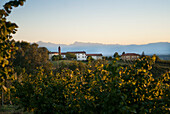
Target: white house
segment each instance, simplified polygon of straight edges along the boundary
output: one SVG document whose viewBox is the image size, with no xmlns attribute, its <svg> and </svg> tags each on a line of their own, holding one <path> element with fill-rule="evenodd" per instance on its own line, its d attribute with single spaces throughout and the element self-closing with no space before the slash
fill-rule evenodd
<svg viewBox="0 0 170 114">
<path fill-rule="evenodd" d="M 87 58 L 89 56 L 93 58 L 95 60 L 103 59 L 102 58 L 102 54 L 86 54 Z"/>
<path fill-rule="evenodd" d="M 72 53 L 76 55 L 77 60 L 87 60 L 86 52 L 84 51 L 78 51 L 76 52 L 66 52 L 68 53 Z"/>
<path fill-rule="evenodd" d="M 66 54 L 68 53 L 72 53 L 76 55 L 77 60 L 87 60 L 86 52 L 84 51 L 74 51 L 76 52 L 72 52 L 61 53 L 61 57 L 65 59 L 66 58 Z M 52 56 L 56 55 L 60 55 L 59 54 L 58 52 L 50 52 L 49 54 L 49 58 L 51 61 Z"/>
<path fill-rule="evenodd" d="M 61 58 L 66 58 L 66 54 L 68 53 L 72 53 L 76 55 L 77 60 L 82 60 L 80 61 L 84 60 L 87 60 L 87 57 L 90 56 L 94 59 L 96 60 L 101 59 L 102 59 L 102 54 L 86 54 L 86 52 L 85 51 L 81 51 L 69 52 L 61 53 L 61 49 L 59 45 L 58 50 L 58 52 L 50 52 L 49 54 L 49 58 L 51 61 L 52 56 L 56 55 L 60 55 L 63 57 Z"/>
</svg>

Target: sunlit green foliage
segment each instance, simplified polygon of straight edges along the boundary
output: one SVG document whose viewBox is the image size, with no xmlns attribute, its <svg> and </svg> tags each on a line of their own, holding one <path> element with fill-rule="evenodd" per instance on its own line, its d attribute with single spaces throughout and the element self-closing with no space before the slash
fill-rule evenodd
<svg viewBox="0 0 170 114">
<path fill-rule="evenodd" d="M 165 113 L 168 112 L 169 102 L 169 83 L 163 83 L 169 81 L 169 74 L 167 73 L 158 79 L 154 79 L 150 71 L 152 67 L 153 62 L 151 58 L 147 57 L 146 58 L 138 59 L 136 63 L 127 67 L 116 66 L 116 59 L 110 64 L 103 61 L 96 61 L 90 62 L 86 65 L 86 69 L 82 71 L 76 66 L 72 70 L 66 67 L 61 70 L 61 72 L 57 72 L 55 75 L 52 73 L 48 76 L 44 73 L 42 68 L 39 69 L 35 75 L 26 75 L 24 79 L 20 82 L 16 81 L 14 91 L 11 93 L 14 93 L 16 104 L 21 107 L 25 108 L 25 110 L 43 113 L 50 111 L 52 113 L 86 113 L 149 113 L 161 112 Z"/>
<path fill-rule="evenodd" d="M 61 60 L 63 59 L 61 55 L 55 55 L 53 56 L 52 57 L 52 61 L 56 61 Z"/>
<path fill-rule="evenodd" d="M 14 59 L 13 60 L 13 65 L 17 74 L 19 75 L 20 73 L 20 69 L 26 69 L 26 73 L 30 74 L 31 73 L 33 74 L 35 69 L 37 68 L 35 67 L 40 67 L 41 65 L 46 72 L 50 72 L 51 68 L 51 64 L 49 60 L 48 61 L 49 57 L 48 52 L 49 52 L 47 48 L 43 47 L 38 47 L 38 44 L 35 43 L 31 44 L 27 42 L 21 41 L 23 42 L 19 42 L 19 41 L 15 43 L 17 48 L 19 49 L 15 52 L 17 52 Z"/>
<path fill-rule="evenodd" d="M 6 86 L 7 86 L 7 81 L 8 81 L 12 78 L 11 75 L 12 68 L 11 67 L 9 61 L 14 53 L 16 49 L 15 46 L 14 42 L 12 40 L 12 34 L 15 34 L 17 30 L 15 29 L 19 27 L 16 24 L 9 21 L 7 21 L 7 17 L 10 14 L 13 7 L 18 7 L 19 5 L 23 5 L 23 4 L 25 0 L 14 0 L 16 1 L 11 1 L 5 4 L 3 9 L 0 9 L 0 90 L 2 90 L 2 104 L 4 99 L 4 91 L 9 92 Z"/>
<path fill-rule="evenodd" d="M 66 54 L 66 58 L 69 60 L 75 60 L 76 59 L 76 55 L 72 53 L 67 52 L 69 53 Z"/>
<path fill-rule="evenodd" d="M 121 82 L 119 86 L 122 93 L 126 94 L 126 103 L 128 104 L 126 108 L 134 110 L 134 112 L 147 113 L 155 112 L 159 111 L 166 112 L 165 110 L 165 106 L 167 107 L 169 101 L 167 101 L 167 100 L 169 93 L 168 94 L 169 85 L 168 83 L 164 83 L 164 81 L 168 82 L 170 78 L 168 72 L 162 76 L 160 76 L 160 79 L 155 79 L 150 71 L 152 69 L 152 65 L 154 61 L 152 61 L 150 57 L 144 57 L 144 58 L 137 60 L 138 61 L 134 64 L 128 67 L 124 68 L 121 69 L 119 73 L 120 75 Z"/>
</svg>

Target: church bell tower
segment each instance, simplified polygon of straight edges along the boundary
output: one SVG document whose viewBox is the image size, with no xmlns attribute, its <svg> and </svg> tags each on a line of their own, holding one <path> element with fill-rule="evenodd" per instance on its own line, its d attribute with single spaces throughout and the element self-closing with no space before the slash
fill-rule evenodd
<svg viewBox="0 0 170 114">
<path fill-rule="evenodd" d="M 58 50 L 59 55 L 61 55 L 61 47 L 59 45 Z"/>
</svg>

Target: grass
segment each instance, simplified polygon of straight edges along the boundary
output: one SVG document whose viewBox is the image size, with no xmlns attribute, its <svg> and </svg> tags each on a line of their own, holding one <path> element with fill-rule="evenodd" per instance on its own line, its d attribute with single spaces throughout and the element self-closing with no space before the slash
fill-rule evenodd
<svg viewBox="0 0 170 114">
<path fill-rule="evenodd" d="M 23 111 L 21 110 L 16 110 L 16 107 L 13 105 L 4 105 L 0 107 L 0 114 L 8 114 L 19 113 L 23 113 Z"/>
<path fill-rule="evenodd" d="M 72 63 L 77 62 L 88 63 L 86 61 L 82 61 L 72 60 L 60 60 L 56 61 L 51 61 L 51 63 L 55 66 L 61 63 L 63 63 L 67 65 L 71 64 Z"/>
<path fill-rule="evenodd" d="M 59 60 L 57 61 L 51 61 L 53 64 L 65 62 L 66 63 L 70 63 L 76 60 Z"/>
<path fill-rule="evenodd" d="M 4 105 L 0 107 L 0 114 L 33 114 L 33 112 L 25 112 L 21 109 L 18 109 L 17 111 L 17 107 L 13 105 Z"/>
</svg>

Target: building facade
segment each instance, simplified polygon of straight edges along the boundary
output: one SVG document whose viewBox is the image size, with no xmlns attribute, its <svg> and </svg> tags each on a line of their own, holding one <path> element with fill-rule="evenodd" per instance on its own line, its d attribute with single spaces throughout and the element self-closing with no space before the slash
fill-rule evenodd
<svg viewBox="0 0 170 114">
<path fill-rule="evenodd" d="M 95 60 L 103 59 L 102 58 L 102 56 L 104 55 L 100 54 L 86 54 L 87 57 L 91 57 Z"/>
<path fill-rule="evenodd" d="M 76 55 L 76 59 L 82 61 L 83 60 L 87 60 L 86 52 L 84 51 L 81 51 L 77 52 L 70 52 Z"/>
<path fill-rule="evenodd" d="M 61 53 L 61 48 L 59 45 L 58 50 L 58 52 L 50 52 L 49 55 L 49 60 L 51 60 L 54 55 L 62 55 L 60 56 L 64 59 L 66 59 L 66 55 L 67 53 L 71 53 L 76 55 L 76 60 L 81 60 L 79 61 L 87 60 L 87 57 L 90 56 L 95 60 L 102 59 L 102 54 L 86 54 L 86 52 L 84 51 L 79 51 L 69 52 Z"/>
<path fill-rule="evenodd" d="M 122 54 L 121 57 L 122 60 L 127 61 L 125 60 L 132 61 L 136 60 L 141 56 L 139 54 L 133 53 L 125 53 L 127 54 Z"/>
</svg>

